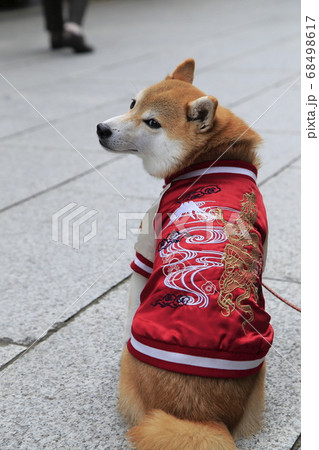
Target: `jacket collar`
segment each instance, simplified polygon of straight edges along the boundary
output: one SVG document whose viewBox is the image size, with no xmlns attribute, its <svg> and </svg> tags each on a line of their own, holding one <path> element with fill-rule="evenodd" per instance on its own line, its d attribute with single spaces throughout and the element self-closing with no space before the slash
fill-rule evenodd
<svg viewBox="0 0 319 450">
<path fill-rule="evenodd" d="M 242 161 L 234 160 L 219 160 L 215 162 L 208 161 L 203 163 L 201 163 L 190 166 L 183 170 L 165 179 L 165 185 L 178 181 L 191 178 L 201 178 L 201 177 L 219 173 L 236 174 L 250 177 L 255 183 L 257 179 L 257 168 L 250 163 Z"/>
</svg>

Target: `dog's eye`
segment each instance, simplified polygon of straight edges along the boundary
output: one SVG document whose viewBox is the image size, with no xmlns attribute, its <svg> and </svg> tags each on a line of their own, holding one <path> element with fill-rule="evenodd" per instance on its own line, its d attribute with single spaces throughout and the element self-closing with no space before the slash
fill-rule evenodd
<svg viewBox="0 0 319 450">
<path fill-rule="evenodd" d="M 132 99 L 132 101 L 130 105 L 130 109 L 133 109 L 136 103 L 136 100 L 134 99 Z"/>
<path fill-rule="evenodd" d="M 158 122 L 154 119 L 150 119 L 148 120 L 144 120 L 144 123 L 148 125 L 150 128 L 155 129 L 161 128 L 161 126 L 159 122 Z"/>
</svg>

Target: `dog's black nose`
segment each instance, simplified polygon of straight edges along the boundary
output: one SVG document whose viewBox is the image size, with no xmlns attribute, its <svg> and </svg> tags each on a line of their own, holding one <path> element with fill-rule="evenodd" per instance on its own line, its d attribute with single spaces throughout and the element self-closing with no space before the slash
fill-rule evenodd
<svg viewBox="0 0 319 450">
<path fill-rule="evenodd" d="M 110 127 L 107 125 L 103 123 L 99 123 L 97 126 L 97 133 L 100 138 L 107 138 L 111 136 L 112 135 L 112 131 Z"/>
</svg>

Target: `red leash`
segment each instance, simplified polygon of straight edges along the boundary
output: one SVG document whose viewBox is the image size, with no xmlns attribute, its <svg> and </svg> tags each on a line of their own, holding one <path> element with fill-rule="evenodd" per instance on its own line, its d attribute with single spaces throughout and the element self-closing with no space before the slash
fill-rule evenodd
<svg viewBox="0 0 319 450">
<path fill-rule="evenodd" d="M 301 312 L 301 308 L 291 303 L 282 297 L 266 285 L 263 283 L 262 283 L 264 288 L 266 289 L 276 297 L 289 306 L 298 311 Z"/>
</svg>

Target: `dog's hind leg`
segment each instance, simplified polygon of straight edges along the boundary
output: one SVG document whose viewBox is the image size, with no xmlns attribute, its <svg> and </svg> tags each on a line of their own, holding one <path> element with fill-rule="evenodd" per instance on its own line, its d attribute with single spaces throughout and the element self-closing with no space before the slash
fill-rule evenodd
<svg viewBox="0 0 319 450">
<path fill-rule="evenodd" d="M 131 324 L 136 311 L 140 304 L 140 295 L 146 283 L 147 279 L 134 271 L 130 280 L 130 284 L 128 310 L 126 324 L 123 338 L 125 346 L 123 350 L 121 364 L 121 371 L 119 387 L 119 409 L 124 418 L 131 424 L 136 424 L 140 421 L 144 414 L 144 409 L 135 386 L 134 379 L 132 376 L 133 372 L 131 366 L 131 355 L 127 352 L 126 344 L 131 335 Z"/>
<path fill-rule="evenodd" d="M 136 386 L 136 381 L 134 376 L 135 370 L 133 363 L 134 360 L 125 346 L 122 353 L 121 370 L 119 389 L 119 409 L 124 419 L 131 425 L 137 425 L 142 419 L 145 414 L 145 409 L 143 405 L 143 402 Z"/>
</svg>

